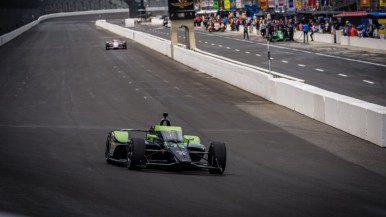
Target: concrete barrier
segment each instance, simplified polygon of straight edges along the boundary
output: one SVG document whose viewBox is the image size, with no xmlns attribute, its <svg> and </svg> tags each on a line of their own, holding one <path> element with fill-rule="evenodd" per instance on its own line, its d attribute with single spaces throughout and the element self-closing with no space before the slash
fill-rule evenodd
<svg viewBox="0 0 386 217">
<path fill-rule="evenodd" d="M 125 27 L 134 27 L 135 25 L 136 19 L 132 19 L 134 18 L 130 19 L 125 19 Z"/>
<path fill-rule="evenodd" d="M 67 12 L 63 13 L 59 13 L 44 15 L 40 17 L 36 20 L 17 29 L 13 31 L 0 36 L 0 46 L 1 46 L 12 40 L 17 37 L 21 34 L 30 29 L 38 24 L 42 21 L 49 19 L 61 17 L 71 16 L 84 15 L 100 14 L 113 13 L 120 13 L 127 12 L 130 10 L 126 9 L 112 9 L 108 10 L 103 10 L 87 11 Z"/>
<path fill-rule="evenodd" d="M 5 34 L 1 36 L 0 37 L 0 46 L 1 46 L 12 40 L 20 35 L 26 31 L 37 25 L 39 23 L 38 19 L 37 21 L 34 21 L 15 30 L 11 32 Z"/>
<path fill-rule="evenodd" d="M 341 39 L 342 35 L 341 31 L 342 32 L 341 30 L 336 30 L 335 37 L 336 35 L 336 42 L 334 43 L 341 44 Z"/>
<path fill-rule="evenodd" d="M 196 52 L 189 50 L 176 46 L 174 46 L 174 59 L 179 62 L 196 69 L 201 72 L 205 73 L 211 76 L 254 94 L 267 98 L 268 96 L 267 90 L 268 90 L 269 84 L 268 80 L 274 76 L 256 70 L 233 63 L 228 62 L 209 56 Z"/>
<path fill-rule="evenodd" d="M 212 55 L 207 55 L 177 46 L 173 46 L 173 51 L 175 60 L 232 85 L 249 92 L 263 97 L 277 104 L 281 105 L 305 115 L 309 117 L 371 142 L 381 147 L 386 147 L 386 107 L 373 104 L 350 97 L 345 96 L 324 90 L 304 83 L 283 78 L 276 78 L 264 72 L 245 66 L 247 64 L 227 61 L 222 58 L 217 58 Z M 130 30 L 125 30 L 134 32 L 133 37 L 135 41 L 149 47 L 170 57 L 170 43 L 166 43 L 165 40 L 141 32 L 137 32 Z M 123 31 L 124 28 L 119 26 L 105 23 L 95 22 L 100 26 L 109 26 L 109 30 L 117 33 Z M 157 43 L 162 45 L 157 47 Z"/>
<path fill-rule="evenodd" d="M 162 27 L 163 23 L 164 20 L 158 17 L 152 17 L 151 20 L 151 24 L 154 25 L 161 25 Z"/>
<path fill-rule="evenodd" d="M 329 34 L 325 33 L 314 33 L 313 36 L 314 41 L 318 42 L 327 43 L 334 43 L 334 35 Z M 294 34 L 294 40 L 301 42 L 305 41 L 304 40 L 304 35 L 302 31 L 296 31 Z M 308 40 L 311 41 L 311 37 L 310 36 L 311 32 L 308 32 Z"/>
<path fill-rule="evenodd" d="M 353 135 L 371 142 L 380 146 L 381 147 L 386 147 L 385 134 L 386 136 L 386 108 L 382 106 L 377 105 L 349 97 L 324 90 L 302 83 L 281 78 L 279 79 L 273 79 L 275 83 L 275 97 L 269 99 L 277 104 L 281 105 L 324 123 Z"/>
<path fill-rule="evenodd" d="M 341 45 L 344 45 L 358 47 L 371 49 L 386 50 L 386 40 L 384 40 L 372 38 L 352 37 L 348 36 L 341 36 Z"/>
<path fill-rule="evenodd" d="M 367 38 L 355 37 L 343 36 L 341 35 L 341 31 L 336 31 L 336 43 L 341 45 L 358 47 L 371 49 L 386 50 L 386 40 L 377 39 L 373 38 Z M 315 42 L 328 43 L 335 43 L 334 39 L 334 35 L 333 35 L 326 33 L 314 33 L 313 37 Z M 296 41 L 303 42 L 303 32 L 301 31 L 296 31 L 294 35 L 294 38 Z M 308 33 L 309 37 L 309 41 L 311 41 L 310 34 L 310 32 Z"/>
</svg>

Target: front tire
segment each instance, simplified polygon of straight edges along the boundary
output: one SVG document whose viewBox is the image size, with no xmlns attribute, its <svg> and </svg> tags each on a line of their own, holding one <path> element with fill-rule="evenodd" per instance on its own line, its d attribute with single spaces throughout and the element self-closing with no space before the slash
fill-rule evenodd
<svg viewBox="0 0 386 217">
<path fill-rule="evenodd" d="M 209 166 L 213 167 L 215 168 L 210 168 L 209 171 L 212 174 L 223 174 L 224 170 L 225 172 L 227 156 L 226 149 L 226 147 L 224 143 L 218 142 L 212 142 L 209 147 L 208 162 Z"/>
<path fill-rule="evenodd" d="M 144 163 L 145 159 L 145 142 L 143 139 L 133 138 L 130 144 L 128 145 L 127 150 L 127 165 L 128 169 L 133 170 L 140 170 L 143 163 Z"/>
<path fill-rule="evenodd" d="M 110 158 L 109 160 L 110 154 L 110 146 L 111 148 L 110 139 L 110 134 L 107 138 L 106 142 L 105 153 L 105 159 L 109 164 L 110 162 Z"/>
</svg>

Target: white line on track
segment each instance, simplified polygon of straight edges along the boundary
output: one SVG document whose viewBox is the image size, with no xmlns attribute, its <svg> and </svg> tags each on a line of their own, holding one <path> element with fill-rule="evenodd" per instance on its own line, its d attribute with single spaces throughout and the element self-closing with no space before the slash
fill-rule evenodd
<svg viewBox="0 0 386 217">
<path fill-rule="evenodd" d="M 277 45 L 270 44 L 271 47 L 274 47 L 282 49 L 294 51 L 299 52 L 312 54 L 321 56 L 339 59 L 355 62 L 357 62 L 367 64 L 374 65 L 382 67 L 386 67 L 386 64 L 382 64 L 365 61 L 354 59 L 347 58 L 336 56 L 325 54 L 312 52 L 299 49 L 285 47 Z M 245 43 L 245 40 L 237 39 L 231 37 L 223 36 L 217 36 L 220 37 L 226 38 L 228 39 L 240 41 L 244 41 Z M 255 43 L 261 45 L 266 46 L 266 43 Z M 213 36 L 215 35 L 207 34 L 203 34 L 209 36 Z M 230 47 L 227 47 L 227 49 L 230 49 Z M 199 33 L 202 34 L 204 33 Z M 260 55 L 255 55 L 258 56 Z"/>
<path fill-rule="evenodd" d="M 288 63 L 288 61 L 283 60 L 280 62 L 287 63 Z"/>
<path fill-rule="evenodd" d="M 352 59 L 343 57 L 336 56 L 325 54 L 302 50 L 293 48 L 289 48 L 276 45 L 272 45 L 270 44 L 271 47 L 274 47 L 282 49 L 291 50 L 293 51 L 306 53 L 313 54 L 321 56 L 333 58 L 345 60 L 349 61 L 362 63 L 379 66 L 384 67 L 386 67 L 386 64 L 382 64 L 365 61 L 360 60 L 356 59 Z M 266 43 L 256 43 L 264 46 L 266 46 Z"/>
<path fill-rule="evenodd" d="M 216 44 L 212 43 L 210 44 L 213 46 Z"/>
<path fill-rule="evenodd" d="M 262 55 L 259 54 L 257 54 L 255 55 L 260 57 Z"/>
<path fill-rule="evenodd" d="M 305 67 L 305 65 L 299 64 L 298 65 L 298 66 Z"/>
<path fill-rule="evenodd" d="M 271 60 L 274 60 L 274 58 L 270 57 Z"/>
<path fill-rule="evenodd" d="M 222 45 L 217 45 L 220 47 L 222 47 Z"/>
<path fill-rule="evenodd" d="M 347 75 L 343 74 L 338 74 L 339 76 L 344 77 L 349 77 Z"/>
<path fill-rule="evenodd" d="M 205 40 L 205 44 L 208 44 L 207 40 L 206 42 Z"/>
<path fill-rule="evenodd" d="M 319 68 L 315 69 L 316 70 L 322 72 L 325 70 L 321 69 L 317 69 Z"/>
<path fill-rule="evenodd" d="M 370 84 L 376 84 L 374 82 L 366 80 L 364 80 L 362 81 Z"/>
<path fill-rule="evenodd" d="M 244 52 L 247 54 L 250 54 L 250 52 L 248 51 Z"/>
<path fill-rule="evenodd" d="M 239 52 L 241 50 L 235 49 L 236 52 Z"/>
</svg>

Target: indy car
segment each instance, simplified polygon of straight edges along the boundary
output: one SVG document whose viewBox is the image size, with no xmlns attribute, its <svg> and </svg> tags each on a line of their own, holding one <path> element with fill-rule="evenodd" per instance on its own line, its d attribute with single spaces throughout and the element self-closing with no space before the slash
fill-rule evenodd
<svg viewBox="0 0 386 217">
<path fill-rule="evenodd" d="M 111 41 L 106 41 L 105 46 L 106 50 L 113 49 L 127 49 L 127 45 L 126 41 L 123 41 L 118 39 L 114 39 Z"/>
<path fill-rule="evenodd" d="M 212 174 L 223 174 L 225 170 L 227 154 L 225 144 L 221 142 L 211 142 L 208 149 L 202 144 L 198 136 L 190 135 L 183 135 L 181 126 L 171 126 L 170 122 L 167 118 L 168 114 L 164 112 L 163 117 L 159 125 L 152 125 L 149 130 L 131 129 L 122 129 L 109 132 L 107 137 L 105 153 L 105 158 L 108 163 L 126 165 L 129 170 L 140 170 L 150 167 L 184 169 L 202 169 L 207 170 Z M 133 138 L 132 135 L 135 132 L 142 132 L 146 134 L 145 138 Z"/>
<path fill-rule="evenodd" d="M 267 39 L 271 42 L 281 41 L 285 41 L 287 39 L 284 36 L 284 32 L 280 29 L 278 30 L 271 33 L 273 34 L 268 34 Z"/>
</svg>

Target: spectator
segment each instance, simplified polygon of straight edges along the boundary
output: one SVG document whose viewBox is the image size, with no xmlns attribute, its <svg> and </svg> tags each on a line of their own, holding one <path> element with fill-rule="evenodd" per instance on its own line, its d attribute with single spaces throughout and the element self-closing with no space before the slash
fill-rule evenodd
<svg viewBox="0 0 386 217">
<path fill-rule="evenodd" d="M 351 29 L 350 27 L 350 36 L 355 37 L 359 36 L 358 35 L 358 32 L 356 28 L 355 29 L 355 25 L 352 25 Z"/>
<path fill-rule="evenodd" d="M 346 36 L 351 36 L 351 32 L 352 24 L 351 23 L 347 25 L 349 26 L 346 28 Z"/>
<path fill-rule="evenodd" d="M 351 33 L 349 33 L 350 25 L 351 25 L 349 21 L 346 21 L 345 24 L 346 24 L 343 28 L 343 32 L 342 30 L 343 36 L 347 36 Z"/>
<path fill-rule="evenodd" d="M 304 41 L 305 44 L 306 42 L 306 36 L 307 38 L 307 44 L 308 42 L 308 37 L 309 25 L 308 23 L 304 23 L 302 26 L 303 35 Z"/>
<path fill-rule="evenodd" d="M 289 40 L 290 41 L 294 41 L 293 37 L 294 35 L 294 25 L 292 19 L 290 19 L 288 23 Z"/>
<path fill-rule="evenodd" d="M 265 21 L 263 21 L 260 26 L 261 31 L 260 29 L 261 35 L 263 37 L 267 36 L 266 35 L 266 25 Z"/>
<path fill-rule="evenodd" d="M 248 30 L 251 34 L 253 31 L 253 23 L 252 25 L 253 20 L 252 19 L 248 19 L 247 24 Z"/>
<path fill-rule="evenodd" d="M 239 31 L 239 27 L 241 23 L 241 16 L 237 18 L 237 16 L 235 19 L 236 31 Z"/>
<path fill-rule="evenodd" d="M 372 25 L 368 25 L 366 31 L 369 37 L 372 37 L 373 35 L 373 30 Z"/>
<path fill-rule="evenodd" d="M 229 22 L 231 26 L 231 31 L 235 31 L 236 29 L 235 23 L 235 19 L 232 17 L 230 17 Z"/>
<path fill-rule="evenodd" d="M 311 30 L 311 35 L 310 33 L 311 41 L 315 41 L 313 39 L 313 35 L 316 31 L 317 33 L 318 28 L 316 24 L 314 23 L 312 23 Z"/>
<path fill-rule="evenodd" d="M 301 21 L 298 25 L 298 30 L 301 31 L 302 31 L 303 27 L 302 29 L 303 23 Z"/>
<path fill-rule="evenodd" d="M 258 36 L 260 33 L 260 27 L 261 23 L 260 22 L 257 18 L 256 16 L 254 19 L 254 20 L 253 24 L 254 23 Z"/>
<path fill-rule="evenodd" d="M 246 21 L 244 18 L 243 22 L 244 32 L 243 30 L 244 34 L 244 39 L 246 39 L 246 35 L 248 40 L 249 40 L 248 25 L 247 19 Z"/>
<path fill-rule="evenodd" d="M 331 31 L 330 27 L 330 23 L 327 21 L 325 21 L 325 31 L 323 31 L 329 33 Z"/>
<path fill-rule="evenodd" d="M 203 24 L 206 30 L 208 30 L 208 24 L 209 20 L 207 16 L 206 16 L 203 21 Z"/>
<path fill-rule="evenodd" d="M 225 30 L 226 28 L 226 26 L 228 22 L 228 19 L 225 15 L 222 19 L 222 23 L 224 27 Z"/>
<path fill-rule="evenodd" d="M 368 37 L 367 33 L 367 29 L 365 28 L 364 27 L 361 31 L 361 37 L 364 37 L 362 38 L 367 37 Z"/>
</svg>

